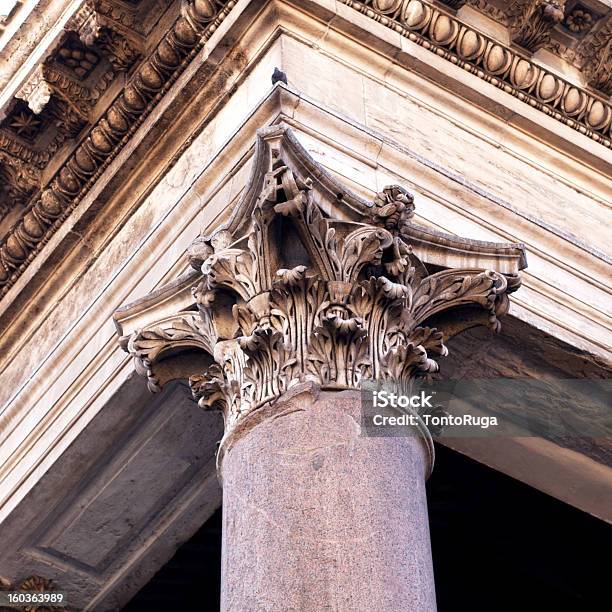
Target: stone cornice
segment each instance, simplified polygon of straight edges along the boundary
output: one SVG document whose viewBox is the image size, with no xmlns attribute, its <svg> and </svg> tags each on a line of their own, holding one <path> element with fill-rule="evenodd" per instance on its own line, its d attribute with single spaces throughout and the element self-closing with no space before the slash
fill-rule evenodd
<svg viewBox="0 0 612 612">
<path fill-rule="evenodd" d="M 167 32 L 166 15 L 175 17 L 179 7 L 169 8 L 173 0 L 139 0 L 128 5 L 120 0 L 88 0 L 83 3 L 74 0 L 58 20 L 54 21 L 55 13 L 50 12 L 45 36 L 40 40 L 28 25 L 29 17 L 22 25 L 18 35 L 26 39 L 29 52 L 22 63 L 12 56 L 9 49 L 0 51 L 0 58 L 6 65 L 3 75 L 12 74 L 11 80 L 0 92 L 0 150 L 9 155 L 17 151 L 20 157 L 30 156 L 45 178 L 42 188 L 49 182 L 55 170 L 65 163 L 88 129 L 92 128 L 126 83 L 123 73 L 129 74 L 142 61 L 145 50 L 151 51 L 154 41 Z M 8 189 L 1 189 L 0 202 L 0 237 L 4 238 L 10 223 L 22 217 L 40 191 L 27 191 L 11 178 Z M 29 195 L 14 199 L 7 196 L 8 191 Z M 4 167 L 0 172 L 6 176 L 8 171 Z"/>
<path fill-rule="evenodd" d="M 226 16 L 234 5 L 235 1 L 200 0 L 185 4 L 181 14 L 157 46 L 142 63 L 122 91 L 47 186 L 29 207 L 22 219 L 12 229 L 0 247 L 0 295 L 5 295 L 39 250 L 75 207 L 100 174 L 121 149 L 136 129 Z"/>
<path fill-rule="evenodd" d="M 583 134 L 608 148 L 612 148 L 612 107 L 607 99 L 569 82 L 529 59 L 518 51 L 512 49 L 495 40 L 440 9 L 420 0 L 400 0 L 385 2 L 378 0 L 338 0 L 343 4 L 353 8 L 403 36 L 546 114 Z M 391 7 L 383 11 L 375 8 L 384 6 Z"/>
</svg>

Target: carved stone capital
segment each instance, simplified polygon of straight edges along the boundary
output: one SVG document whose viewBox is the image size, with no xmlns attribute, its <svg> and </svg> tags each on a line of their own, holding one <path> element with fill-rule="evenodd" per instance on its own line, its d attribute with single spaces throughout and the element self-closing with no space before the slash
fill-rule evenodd
<svg viewBox="0 0 612 612">
<path fill-rule="evenodd" d="M 448 270 L 428 276 L 406 241 L 389 230 L 365 223 L 353 223 L 325 217 L 309 185 L 301 186 L 291 170 L 283 165 L 269 171 L 267 184 L 253 213 L 251 232 L 210 255 L 201 266 L 202 279 L 193 292 L 216 363 L 207 373 L 190 378 L 193 392 L 202 407 L 223 406 L 227 426 L 231 428 L 239 417 L 277 398 L 299 383 L 312 382 L 325 389 L 359 388 L 362 380 L 391 380 L 405 389 L 416 376 L 438 371 L 437 357 L 447 355 L 443 332 L 426 324 L 433 315 L 463 304 L 477 305 L 488 311 L 489 324 L 497 330 L 497 313 L 506 308 L 507 278 L 492 271 Z M 279 244 L 275 237 L 281 229 L 299 240 L 288 254 L 289 244 Z M 406 194 L 398 187 L 389 187 L 375 199 L 383 202 L 393 194 Z M 288 260 L 298 265 L 283 267 Z"/>
<path fill-rule="evenodd" d="M 228 433 L 242 417 L 279 398 L 298 385 L 309 383 L 323 389 L 359 389 L 364 380 L 387 380 L 407 390 L 415 378 L 438 371 L 437 359 L 447 354 L 445 339 L 467 327 L 483 323 L 498 331 L 498 317 L 508 310 L 508 293 L 519 287 L 519 275 L 472 267 L 447 268 L 432 273 L 415 252 L 420 228 L 413 225 L 414 199 L 404 188 L 389 185 L 369 203 L 361 201 L 336 182 L 289 137 L 287 128 L 275 127 L 260 131 L 253 174 L 244 196 L 227 225 L 209 237 L 198 237 L 188 252 L 191 266 L 199 271 L 199 279 L 192 292 L 195 307 L 124 337 L 122 346 L 135 358 L 136 370 L 147 377 L 151 391 L 160 390 L 158 364 L 182 349 L 199 350 L 208 355 L 210 365 L 190 376 L 191 389 L 201 408 L 222 408 Z M 464 247 L 487 251 L 486 242 Z M 448 236 L 442 249 L 450 247 Z"/>
</svg>

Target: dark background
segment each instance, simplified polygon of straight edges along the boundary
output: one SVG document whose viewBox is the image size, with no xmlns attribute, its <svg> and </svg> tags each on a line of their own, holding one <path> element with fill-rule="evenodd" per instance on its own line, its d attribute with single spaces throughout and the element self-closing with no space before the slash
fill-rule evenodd
<svg viewBox="0 0 612 612">
<path fill-rule="evenodd" d="M 515 480 L 444 447 L 436 445 L 436 465 L 427 487 L 435 577 L 439 612 L 502 612 L 559 611 L 587 612 L 610 608 L 612 529 L 609 525 Z M 126 612 L 165 611 L 186 609 L 217 612 L 219 607 L 221 547 L 221 510 L 218 510 L 134 598 L 125 608 Z"/>
</svg>

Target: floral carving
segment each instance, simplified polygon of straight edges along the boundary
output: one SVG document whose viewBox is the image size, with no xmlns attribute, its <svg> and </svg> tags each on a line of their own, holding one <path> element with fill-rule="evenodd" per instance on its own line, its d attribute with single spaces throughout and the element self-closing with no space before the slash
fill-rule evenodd
<svg viewBox="0 0 612 612">
<path fill-rule="evenodd" d="M 582 71 L 589 85 L 607 95 L 612 95 L 612 17 L 602 27 L 598 28 L 586 35 L 584 39 L 577 48 L 577 59 L 582 68 Z"/>
<path fill-rule="evenodd" d="M 108 60 L 117 72 L 127 72 L 139 57 L 143 42 L 141 35 L 135 31 L 133 21 L 116 21 L 105 14 L 104 6 L 99 2 L 90 1 L 84 4 L 80 10 L 72 19 L 68 27 L 77 31 L 82 42 L 88 47 L 95 46 L 103 51 Z"/>
<path fill-rule="evenodd" d="M 203 319 L 192 313 L 181 313 L 162 324 L 149 329 L 139 330 L 127 339 L 124 345 L 126 349 L 134 358 L 135 368 L 137 373 L 147 378 L 148 387 L 151 392 L 159 392 L 161 388 L 153 366 L 164 354 L 182 347 L 200 349 L 209 353 L 213 353 L 213 346 L 209 343 L 213 336 L 210 326 L 210 321 Z"/>
<path fill-rule="evenodd" d="M 588 11 L 584 9 L 575 9 L 569 14 L 565 20 L 566 27 L 572 32 L 579 33 L 586 31 L 593 25 L 593 15 Z"/>
<path fill-rule="evenodd" d="M 376 225 L 383 227 L 395 235 L 401 234 L 414 215 L 415 208 L 414 203 L 414 198 L 405 190 L 398 186 L 386 186 L 382 192 L 377 194 L 374 200 L 372 211 L 372 222 Z"/>
</svg>

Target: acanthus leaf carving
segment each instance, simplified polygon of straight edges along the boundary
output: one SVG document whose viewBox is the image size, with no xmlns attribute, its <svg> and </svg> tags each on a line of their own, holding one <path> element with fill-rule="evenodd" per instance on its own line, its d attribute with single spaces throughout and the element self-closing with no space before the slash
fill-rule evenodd
<svg viewBox="0 0 612 612">
<path fill-rule="evenodd" d="M 29 198 L 40 186 L 40 171 L 35 167 L 10 154 L 0 151 L 0 177 L 2 180 L 0 184 L 0 219 L 9 212 L 10 207 L 18 206 L 25 207 Z"/>
<path fill-rule="evenodd" d="M 148 387 L 151 392 L 158 392 L 162 389 L 155 371 L 155 364 L 168 352 L 179 349 L 198 349 L 212 354 L 215 337 L 211 322 L 198 316 L 192 312 L 180 313 L 180 314 L 161 324 L 151 328 L 137 331 L 124 341 L 124 348 L 133 357 L 137 373 L 147 378 Z"/>
<path fill-rule="evenodd" d="M 612 95 L 612 16 L 602 26 L 593 30 L 581 41 L 576 50 L 576 59 L 580 66 L 587 82 L 590 86 L 601 91 L 608 96 Z"/>
<path fill-rule="evenodd" d="M 234 231 L 223 228 L 208 238 L 198 237 L 188 251 L 190 262 L 202 275 L 193 290 L 197 310 L 188 315 L 190 321 L 134 333 L 127 343 L 128 350 L 137 358 L 138 368 L 158 390 L 153 367 L 160 354 L 180 342 L 195 342 L 215 363 L 190 378 L 191 389 L 201 408 L 222 408 L 227 432 L 243 417 L 275 400 L 299 384 L 310 383 L 329 389 L 359 388 L 365 380 L 389 380 L 407 389 L 417 377 L 429 376 L 438 370 L 438 358 L 447 355 L 445 322 L 437 315 L 468 307 L 484 314 L 484 320 L 496 332 L 499 328 L 498 317 L 507 310 L 507 293 L 518 288 L 520 277 L 483 269 L 444 269 L 432 273 L 414 253 L 410 240 L 414 210 L 413 196 L 399 186 L 387 186 L 364 211 L 363 223 L 325 215 L 332 207 L 321 201 L 323 190 L 314 188 L 315 176 L 302 176 L 279 152 L 265 158 L 270 167 L 260 173 L 258 196 L 249 196 L 254 189 L 246 189 L 250 210 L 237 209 L 236 215 L 248 214 L 251 222 L 238 225 Z"/>
</svg>

